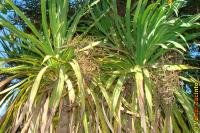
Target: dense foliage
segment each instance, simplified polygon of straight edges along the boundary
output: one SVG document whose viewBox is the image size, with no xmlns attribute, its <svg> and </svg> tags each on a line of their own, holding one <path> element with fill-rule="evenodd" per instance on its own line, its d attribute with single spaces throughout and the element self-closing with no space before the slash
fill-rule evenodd
<svg viewBox="0 0 200 133">
<path fill-rule="evenodd" d="M 1 13 L 0 16 L 0 25 L 3 29 L 0 38 L 0 43 L 4 50 L 1 52 L 5 56 L 0 58 L 1 63 L 0 74 L 0 106 L 7 103 L 8 108 L 6 113 L 0 122 L 0 132 L 87 132 L 101 132 L 105 133 L 127 132 L 144 133 L 151 132 L 155 133 L 162 132 L 176 133 L 187 132 L 199 132 L 199 127 L 194 128 L 193 119 L 194 114 L 193 109 L 193 100 L 181 89 L 179 78 L 192 82 L 198 82 L 193 78 L 189 79 L 183 75 L 180 76 L 180 71 L 191 69 L 198 70 L 198 67 L 190 66 L 183 63 L 181 59 L 189 47 L 188 42 L 200 37 L 199 29 L 200 25 L 198 21 L 200 18 L 199 12 L 193 15 L 179 16 L 179 10 L 185 6 L 185 0 L 177 0 L 173 1 L 163 0 L 152 1 L 146 0 L 139 0 L 135 2 L 128 0 L 120 7 L 119 1 L 113 0 L 108 0 L 102 1 L 96 0 L 81 2 L 80 8 L 71 6 L 69 0 L 41 0 L 39 5 L 41 10 L 37 12 L 39 17 L 32 15 L 24 9 L 25 14 L 10 0 L 3 0 L 0 5 L 7 5 L 0 10 L 13 10 L 25 27 L 25 29 L 15 25 Z"/>
</svg>

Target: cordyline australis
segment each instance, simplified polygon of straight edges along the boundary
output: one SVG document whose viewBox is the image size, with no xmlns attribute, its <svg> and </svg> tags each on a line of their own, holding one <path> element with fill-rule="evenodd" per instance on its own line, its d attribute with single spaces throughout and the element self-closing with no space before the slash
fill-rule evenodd
<svg viewBox="0 0 200 133">
<path fill-rule="evenodd" d="M 70 132 L 101 132 L 105 133 L 126 131 L 133 132 L 181 132 L 184 128 L 184 131 L 189 132 L 193 131 L 192 127 L 193 119 L 192 114 L 187 113 L 183 119 L 182 112 L 192 112 L 192 107 L 189 99 L 174 83 L 172 79 L 176 79 L 177 71 L 196 68 L 181 64 L 171 64 L 166 61 L 160 62 L 160 59 L 166 54 L 174 50 L 182 54 L 185 52 L 188 46 L 187 41 L 191 40 L 199 36 L 199 33 L 184 34 L 189 30 L 199 28 L 200 26 L 196 21 L 200 18 L 200 14 L 184 17 L 178 17 L 178 9 L 183 6 L 184 0 L 176 0 L 169 5 L 167 1 L 161 2 L 161 0 L 148 4 L 149 0 L 140 0 L 132 5 L 132 0 L 127 0 L 125 6 L 125 14 L 120 15 L 117 0 L 107 1 L 91 1 L 91 3 L 86 3 L 77 11 L 73 17 L 62 17 L 68 15 L 69 7 L 69 1 L 65 0 L 41 0 L 42 30 L 37 30 L 27 17 L 9 0 L 4 1 L 16 12 L 31 30 L 30 35 L 11 24 L 3 15 L 0 15 L 0 25 L 9 30 L 9 34 L 5 32 L 1 38 L 1 44 L 6 52 L 6 57 L 0 59 L 3 63 L 0 69 L 0 74 L 8 78 L 1 82 L 2 86 L 9 82 L 14 78 L 17 82 L 5 87 L 0 93 L 1 98 L 0 105 L 15 93 L 16 88 L 20 90 L 15 99 L 9 105 L 6 116 L 0 127 L 0 131 L 16 132 L 18 129 L 22 132 L 61 132 L 63 119 L 66 130 Z M 87 62 L 91 63 L 91 61 L 98 62 L 98 73 L 92 72 L 89 79 L 86 74 L 80 64 Z M 89 42 L 89 44 L 82 44 L 87 37 L 87 33 L 94 36 L 95 40 L 102 40 L 104 41 Z M 90 55 L 92 50 L 95 55 L 83 63 L 79 60 L 81 55 Z M 155 86 L 151 75 L 158 75 L 157 81 L 160 77 L 162 73 L 163 79 Z M 167 85 L 166 80 L 168 75 L 172 77 L 170 83 L 174 85 L 173 91 L 167 88 L 173 85 Z M 176 102 L 168 104 L 174 96 L 175 94 Z M 90 23 L 89 27 L 84 27 L 86 20 Z M 154 104 L 156 97 L 160 97 L 160 101 Z M 11 47 L 6 46 L 8 42 Z M 163 91 L 157 90 L 161 87 Z M 182 106 L 180 110 L 178 105 Z M 12 33 L 12 37 L 8 35 Z"/>
</svg>

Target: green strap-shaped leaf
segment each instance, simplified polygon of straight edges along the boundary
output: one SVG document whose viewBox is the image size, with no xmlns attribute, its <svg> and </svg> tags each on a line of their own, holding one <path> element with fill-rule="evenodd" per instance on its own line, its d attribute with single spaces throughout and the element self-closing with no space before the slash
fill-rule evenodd
<svg viewBox="0 0 200 133">
<path fill-rule="evenodd" d="M 96 79 L 97 81 L 96 82 L 92 82 L 94 85 L 99 86 L 100 90 L 104 97 L 107 103 L 110 110 L 112 109 L 111 100 L 111 99 L 108 94 L 105 88 L 101 82 L 99 82 L 101 81 Z"/>
<path fill-rule="evenodd" d="M 56 111 L 61 99 L 63 90 L 64 88 L 65 77 L 65 73 L 63 68 L 60 68 L 59 73 L 59 78 L 57 82 L 57 86 L 54 88 L 50 98 L 49 103 L 50 112 L 51 112 L 47 123 L 45 128 L 45 132 L 47 132 L 49 128 L 49 127 L 51 124 L 54 116 L 56 112 Z"/>
<path fill-rule="evenodd" d="M 103 111 L 99 103 L 100 102 L 96 94 L 93 90 L 95 88 L 89 88 L 89 92 L 90 91 L 94 101 L 96 108 L 97 113 L 99 117 L 102 127 L 102 129 L 103 133 L 109 133 L 110 132 L 108 127 L 106 123 L 106 121 L 104 117 Z"/>
<path fill-rule="evenodd" d="M 173 44 L 175 48 L 178 48 L 184 51 L 186 51 L 186 50 L 183 46 L 183 45 L 177 42 L 173 41 L 168 41 L 169 43 Z"/>
<path fill-rule="evenodd" d="M 38 91 L 39 87 L 42 77 L 48 68 L 48 66 L 47 66 L 42 69 L 41 70 L 38 74 L 35 80 L 30 93 L 29 102 L 29 113 L 31 111 L 34 100 Z"/>
<path fill-rule="evenodd" d="M 81 73 L 80 68 L 76 60 L 72 60 L 74 61 L 70 62 L 70 66 L 71 65 L 77 79 L 77 83 L 79 88 L 79 90 L 81 94 L 81 100 L 83 109 L 85 110 L 85 92 L 83 83 L 83 79 Z"/>
<path fill-rule="evenodd" d="M 193 115 L 194 117 L 193 113 L 194 114 L 192 105 L 190 101 L 190 97 L 186 95 L 182 89 L 177 89 L 177 91 L 175 93 L 176 96 L 178 101 L 179 101 L 186 113 L 186 114 L 187 118 L 187 120 L 190 124 L 190 126 L 192 126 L 194 121 L 193 120 Z M 187 112 L 191 112 L 189 113 L 187 113 Z"/>
<path fill-rule="evenodd" d="M 39 39 L 42 40 L 42 36 L 41 35 L 37 30 L 35 27 L 30 21 L 19 9 L 19 8 L 14 5 L 14 3 L 9 0 L 6 0 L 6 1 L 15 11 L 24 21 L 27 25 Z"/>
<path fill-rule="evenodd" d="M 54 39 L 55 37 L 56 30 L 58 26 L 56 22 L 57 17 L 56 8 L 56 0 L 48 0 L 49 14 L 50 26 L 53 37 Z"/>
<path fill-rule="evenodd" d="M 122 89 L 123 84 L 125 79 L 125 76 L 121 76 L 123 77 L 119 77 L 119 78 L 114 89 L 113 95 L 112 98 L 112 109 L 114 113 L 117 106 L 120 96 Z"/>
<path fill-rule="evenodd" d="M 48 49 L 50 49 L 53 54 L 53 49 L 51 45 L 50 38 L 50 36 L 48 32 L 48 25 L 46 13 L 47 12 L 46 5 L 46 0 L 41 0 L 41 6 L 42 20 L 42 25 L 44 34 L 48 45 Z"/>
<path fill-rule="evenodd" d="M 66 39 L 67 42 L 71 41 L 72 37 L 73 37 L 76 30 L 78 24 L 81 18 L 85 13 L 86 11 L 86 7 L 85 7 L 87 5 L 85 5 L 82 7 L 81 8 L 79 12 L 78 10 L 78 14 L 77 12 L 76 16 L 71 24 L 70 28 L 69 26 L 69 31 L 67 32 Z"/>
<path fill-rule="evenodd" d="M 65 75 L 64 77 L 65 73 L 64 75 L 64 70 L 61 68 L 59 72 L 59 77 L 56 88 L 54 88 L 50 98 L 50 109 L 51 107 L 53 111 L 54 110 L 57 108 L 61 98 L 63 89 L 64 87 Z"/>
<path fill-rule="evenodd" d="M 46 55 L 43 60 L 42 65 L 50 59 L 54 57 L 50 55 Z"/>
<path fill-rule="evenodd" d="M 182 125 L 180 126 L 184 129 L 181 130 L 184 130 L 185 133 L 190 133 L 190 130 L 189 130 L 187 125 L 183 119 L 182 114 L 181 116 L 182 112 L 179 111 L 177 106 L 173 106 L 173 111 L 172 109 L 174 117 L 176 118 L 177 122 L 178 125 Z M 192 112 L 191 110 L 190 114 Z"/>
<path fill-rule="evenodd" d="M 138 20 L 139 14 L 141 10 L 142 5 L 147 3 L 148 0 L 144 0 L 143 2 L 143 0 L 139 0 L 137 4 L 136 10 L 134 16 L 134 21 L 136 24 Z"/>
<path fill-rule="evenodd" d="M 76 60 L 72 60 L 72 62 L 68 63 L 71 65 L 77 79 L 77 82 L 80 93 L 81 105 L 82 106 L 81 109 L 81 114 L 83 119 L 83 123 L 85 132 L 88 132 L 88 128 L 86 123 L 87 119 L 85 109 L 85 92 L 83 79 L 79 65 Z"/>
</svg>

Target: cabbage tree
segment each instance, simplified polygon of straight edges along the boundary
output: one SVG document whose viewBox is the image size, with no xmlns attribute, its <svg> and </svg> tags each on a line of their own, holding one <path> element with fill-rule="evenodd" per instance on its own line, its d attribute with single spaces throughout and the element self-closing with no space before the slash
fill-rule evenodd
<svg viewBox="0 0 200 133">
<path fill-rule="evenodd" d="M 69 7 L 69 0 L 41 0 L 41 8 L 42 20 L 41 22 L 42 28 L 39 32 L 36 28 L 18 7 L 10 0 L 5 0 L 4 3 L 10 6 L 13 10 L 24 22 L 31 31 L 29 34 L 25 32 L 20 28 L 14 25 L 10 22 L 0 13 L 0 26 L 6 29 L 7 32 L 1 36 L 1 44 L 4 48 L 5 57 L 1 58 L 1 62 L 0 74 L 8 77 L 0 84 L 6 84 L 5 80 L 14 79 L 15 83 L 1 89 L 0 93 L 1 97 L 1 106 L 11 95 L 16 94 L 14 90 L 17 88 L 19 92 L 14 100 L 10 105 L 3 120 L 0 125 L 0 131 L 7 132 L 14 132 L 18 131 L 25 132 L 29 131 L 34 132 L 51 132 L 56 130 L 59 120 L 62 116 L 61 115 L 62 110 L 67 103 L 72 110 L 73 110 L 71 116 L 67 119 L 71 121 L 65 124 L 71 125 L 70 132 L 81 129 L 88 133 L 88 116 L 86 112 L 86 92 L 84 82 L 78 62 L 76 57 L 79 51 L 83 51 L 89 47 L 79 46 L 80 38 L 74 38 L 74 35 L 77 31 L 77 26 L 80 22 L 81 17 L 85 15 L 88 11 L 88 6 L 92 6 L 87 3 L 80 8 L 73 16 L 68 17 Z M 76 106 L 77 110 L 73 111 Z"/>
<path fill-rule="evenodd" d="M 200 17 L 200 13 L 192 16 L 179 16 L 178 10 L 185 5 L 185 0 L 165 1 L 158 0 L 150 4 L 148 0 L 140 0 L 132 6 L 131 4 L 131 0 L 127 0 L 126 7 L 126 13 L 124 17 L 118 15 L 116 0 L 112 0 L 110 1 L 105 1 L 96 6 L 91 12 L 94 20 L 99 20 L 96 23 L 96 28 L 101 31 L 97 35 L 104 35 L 105 44 L 104 48 L 110 51 L 108 55 L 104 57 L 100 60 L 103 65 L 102 67 L 104 71 L 110 78 L 109 79 L 101 79 L 103 83 L 100 86 L 103 95 L 109 107 L 109 109 L 114 115 L 115 120 L 113 128 L 116 131 L 123 129 L 122 123 L 121 108 L 126 108 L 133 114 L 131 122 L 132 124 L 132 132 L 159 132 L 160 129 L 156 126 L 158 122 L 157 115 L 157 109 L 160 109 L 160 105 L 155 108 L 154 97 L 159 97 L 163 98 L 162 95 L 156 95 L 156 91 L 163 90 L 152 83 L 154 82 L 151 75 L 156 75 L 157 72 L 158 80 L 162 80 L 162 76 L 158 77 L 164 73 L 172 73 L 176 71 L 188 69 L 195 69 L 177 62 L 172 63 L 165 61 L 161 61 L 162 57 L 166 54 L 172 51 L 177 51 L 181 56 L 185 53 L 188 47 L 188 42 L 194 38 L 199 37 L 200 33 L 192 33 L 188 34 L 188 31 L 200 27 L 200 25 L 197 21 Z M 187 115 L 189 125 L 182 119 L 178 120 L 181 116 L 179 111 L 173 109 L 177 107 L 176 103 L 170 103 L 171 104 L 167 104 L 166 108 L 161 108 L 160 113 L 164 113 L 163 118 L 160 122 L 160 128 L 164 129 L 163 131 L 171 132 L 176 131 L 181 132 L 183 128 L 189 132 L 193 131 L 192 113 Z M 131 91 L 132 92 L 131 99 L 122 96 L 125 92 L 123 84 L 126 84 L 127 79 L 132 81 L 135 85 L 132 86 Z M 192 107 L 188 104 L 188 108 L 183 105 L 186 112 L 190 110 L 192 112 Z M 173 95 L 179 94 L 180 98 L 180 93 L 174 93 L 176 92 L 173 87 L 178 88 L 172 85 Z M 112 90 L 113 94 L 104 91 L 109 88 Z M 167 90 L 167 85 L 163 91 Z M 165 82 L 164 86 L 169 83 Z M 114 83 L 117 86 L 113 86 Z"/>
</svg>

